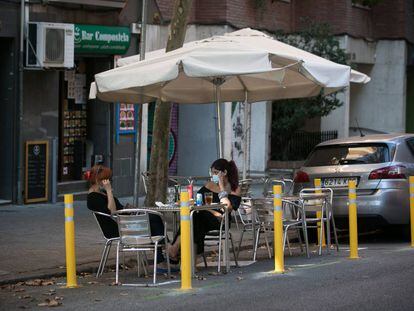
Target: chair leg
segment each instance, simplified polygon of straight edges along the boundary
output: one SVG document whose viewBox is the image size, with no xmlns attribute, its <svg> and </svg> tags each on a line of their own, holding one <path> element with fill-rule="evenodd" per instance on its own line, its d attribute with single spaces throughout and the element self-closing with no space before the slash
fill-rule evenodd
<svg viewBox="0 0 414 311">
<path fill-rule="evenodd" d="M 235 251 L 233 240 L 231 233 L 229 231 L 229 238 L 231 243 L 233 255 L 234 257 L 236 267 L 239 267 L 238 262 L 238 258 Z"/>
<path fill-rule="evenodd" d="M 331 219 L 333 227 L 334 238 L 335 240 L 337 250 L 339 253 L 339 246 L 337 234 L 335 222 L 334 217 L 332 212 L 331 217 L 332 217 Z"/>
<path fill-rule="evenodd" d="M 205 254 L 205 252 L 203 252 L 202 255 L 205 267 L 206 269 L 208 267 L 207 260 Z"/>
<path fill-rule="evenodd" d="M 322 254 L 322 239 L 324 235 L 324 220 L 323 222 L 324 215 L 323 217 L 324 213 L 323 206 L 321 210 L 320 228 L 320 232 L 319 247 L 319 256 L 323 255 Z"/>
<path fill-rule="evenodd" d="M 153 277 L 153 284 L 156 284 L 157 268 L 157 254 L 158 242 L 155 242 L 154 249 L 154 265 L 153 274 L 154 272 Z"/>
<path fill-rule="evenodd" d="M 221 271 L 221 265 L 222 249 L 222 232 L 220 228 L 219 239 L 219 255 L 218 257 L 217 270 L 219 274 Z"/>
<path fill-rule="evenodd" d="M 302 229 L 305 241 L 305 246 L 307 258 L 310 258 L 309 249 L 309 244 L 307 230 L 306 220 L 304 219 L 302 222 Z"/>
<path fill-rule="evenodd" d="M 115 283 L 118 284 L 119 274 L 118 276 L 119 270 L 119 255 L 120 241 L 117 242 L 116 260 L 116 278 Z"/>
<path fill-rule="evenodd" d="M 330 208 L 326 202 L 325 212 L 326 216 L 326 222 L 325 220 L 326 225 L 326 229 L 327 243 L 327 251 L 328 255 L 330 253 L 331 241 L 330 224 Z"/>
<path fill-rule="evenodd" d="M 237 230 L 239 230 L 239 225 L 237 217 L 237 214 L 234 212 L 232 212 L 232 214 L 234 218 L 236 225 Z"/>
<path fill-rule="evenodd" d="M 285 249 L 286 243 L 288 246 L 288 248 L 290 256 L 292 256 L 292 253 L 291 253 L 289 241 L 287 237 L 288 229 L 288 227 L 286 227 L 283 234 L 283 252 Z"/>
<path fill-rule="evenodd" d="M 140 253 L 141 252 L 137 251 L 137 273 L 138 279 L 141 275 L 140 270 L 141 262 Z"/>
<path fill-rule="evenodd" d="M 101 269 L 103 272 L 104 266 L 105 258 L 108 247 L 109 242 L 108 240 L 105 244 L 101 257 L 100 263 L 96 274 L 96 278 L 98 278 L 101 274 Z"/>
<path fill-rule="evenodd" d="M 243 238 L 245 230 L 244 228 L 243 231 L 242 231 L 238 246 L 237 251 L 237 256 L 238 258 L 239 254 Z"/>
<path fill-rule="evenodd" d="M 169 253 L 168 255 L 167 245 L 165 241 L 165 249 L 167 264 L 167 269 L 168 277 L 172 276 L 171 275 L 171 270 L 170 266 Z"/>
<path fill-rule="evenodd" d="M 303 243 L 301 235 L 298 227 L 296 227 L 296 230 L 298 238 L 301 251 L 302 253 L 303 251 Z"/>
<path fill-rule="evenodd" d="M 256 261 L 256 257 L 257 253 L 258 243 L 260 236 L 260 226 L 259 226 L 256 233 L 256 237 L 255 242 L 253 256 L 253 261 Z"/>
<path fill-rule="evenodd" d="M 268 241 L 266 229 L 264 232 L 264 237 L 266 245 L 268 251 L 269 259 L 273 258 L 272 257 L 270 246 Z"/>
</svg>

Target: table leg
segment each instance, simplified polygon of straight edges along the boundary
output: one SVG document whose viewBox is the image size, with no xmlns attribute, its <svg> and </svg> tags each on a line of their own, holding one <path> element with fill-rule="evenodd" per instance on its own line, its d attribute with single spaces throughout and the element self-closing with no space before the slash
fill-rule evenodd
<svg viewBox="0 0 414 311">
<path fill-rule="evenodd" d="M 194 211 L 191 211 L 190 214 L 190 240 L 191 258 L 191 276 L 194 277 L 195 277 L 195 256 L 194 247 L 193 230 L 194 232 L 193 219 Z"/>
<path fill-rule="evenodd" d="M 229 254 L 229 213 L 227 207 L 225 209 L 225 259 L 226 269 L 226 273 L 229 273 L 230 269 Z"/>
</svg>

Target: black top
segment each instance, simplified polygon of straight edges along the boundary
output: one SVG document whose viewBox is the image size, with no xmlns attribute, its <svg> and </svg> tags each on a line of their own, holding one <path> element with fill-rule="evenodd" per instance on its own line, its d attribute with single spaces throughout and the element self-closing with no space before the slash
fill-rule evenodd
<svg viewBox="0 0 414 311">
<path fill-rule="evenodd" d="M 87 206 L 89 210 L 107 214 L 111 214 L 110 210 L 107 207 L 108 203 L 108 199 L 106 195 L 102 193 L 94 192 L 90 192 L 87 197 Z M 96 215 L 99 224 L 105 237 L 108 238 L 112 238 L 119 237 L 118 227 L 116 221 L 109 217 L 104 216 L 100 215 Z M 123 209 L 123 206 L 115 196 L 114 198 L 115 203 L 117 211 Z"/>
<path fill-rule="evenodd" d="M 236 195 L 230 194 L 228 194 L 228 198 L 231 203 L 233 211 L 238 209 L 241 202 L 241 197 Z M 203 196 L 203 202 L 205 202 L 204 194 L 207 192 L 209 192 L 213 193 L 213 203 L 220 203 L 220 200 L 217 192 L 214 192 L 204 186 L 203 187 L 199 189 L 198 193 L 201 193 Z"/>
</svg>

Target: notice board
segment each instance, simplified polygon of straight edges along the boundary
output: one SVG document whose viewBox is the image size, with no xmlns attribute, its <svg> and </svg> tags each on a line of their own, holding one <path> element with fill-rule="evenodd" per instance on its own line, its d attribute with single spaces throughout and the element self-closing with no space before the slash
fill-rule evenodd
<svg viewBox="0 0 414 311">
<path fill-rule="evenodd" d="M 48 200 L 49 160 L 48 154 L 49 154 L 49 141 L 26 141 L 25 171 L 25 203 L 40 202 Z"/>
</svg>

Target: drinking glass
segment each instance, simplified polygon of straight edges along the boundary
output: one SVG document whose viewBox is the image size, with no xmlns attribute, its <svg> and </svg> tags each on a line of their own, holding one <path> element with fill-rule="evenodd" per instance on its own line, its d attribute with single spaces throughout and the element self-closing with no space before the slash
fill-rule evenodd
<svg viewBox="0 0 414 311">
<path fill-rule="evenodd" d="M 205 204 L 207 205 L 211 205 L 212 203 L 213 197 L 213 193 L 211 192 L 206 192 L 204 195 L 205 200 Z"/>
</svg>

